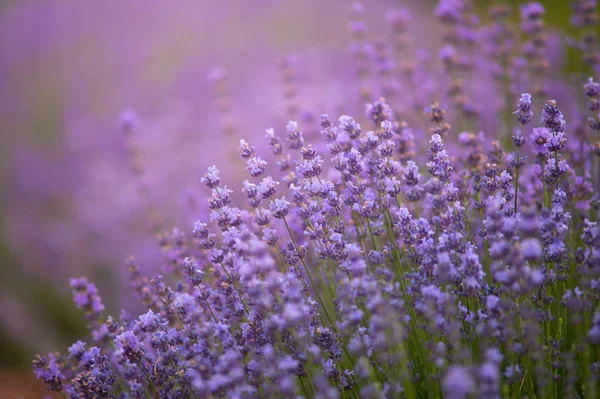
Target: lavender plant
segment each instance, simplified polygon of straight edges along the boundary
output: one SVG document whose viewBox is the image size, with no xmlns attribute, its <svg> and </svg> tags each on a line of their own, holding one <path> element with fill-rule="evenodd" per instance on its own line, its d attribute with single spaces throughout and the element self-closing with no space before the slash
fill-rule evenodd
<svg viewBox="0 0 600 399">
<path fill-rule="evenodd" d="M 133 287 L 149 311 L 137 317 L 122 313 L 118 319 L 103 316 L 104 307 L 95 286 L 84 278 L 70 280 L 76 305 L 83 310 L 92 334 L 90 343 L 77 342 L 65 355 L 51 355 L 34 360 L 35 373 L 51 389 L 71 397 L 335 397 L 438 397 L 561 396 L 567 392 L 594 398 L 598 391 L 600 314 L 597 310 L 600 269 L 600 227 L 586 217 L 571 223 L 575 174 L 560 153 L 566 140 L 566 127 L 555 101 L 549 100 L 542 111 L 542 124 L 531 140 L 538 148 L 547 203 L 540 196 L 517 202 L 519 184 L 518 169 L 527 167 L 523 157 L 499 164 L 469 167 L 468 158 L 451 158 L 437 127 L 445 112 L 432 107 L 437 123 L 424 164 L 416 157 L 398 161 L 402 129 L 388 105 L 382 100 L 365 107 L 372 130 L 366 131 L 350 116 L 342 115 L 336 124 L 326 115 L 321 116 L 321 131 L 327 142 L 328 157 L 305 142 L 297 122 L 289 122 L 285 141 L 269 128 L 267 135 L 273 152 L 296 167 L 281 183 L 268 174 L 268 163 L 243 139 L 239 151 L 250 177 L 242 190 L 250 205 L 246 210 L 233 205 L 229 188 L 221 184 L 218 168 L 212 166 L 201 180 L 210 190 L 210 221 L 196 221 L 193 231 L 172 243 L 173 275 L 144 277 L 132 260 L 129 267 Z M 516 112 L 521 129 L 514 141 L 518 150 L 526 143 L 522 128 L 532 120 L 530 96 L 523 94 Z M 470 204 L 476 204 L 481 220 L 474 220 Z M 527 188 L 539 193 L 539 186 Z"/>
<path fill-rule="evenodd" d="M 176 229 L 160 238 L 166 265 L 164 275 L 145 275 L 133 257 L 126 261 L 132 290 L 146 310 L 140 315 L 107 316 L 96 286 L 84 277 L 70 280 L 74 300 L 91 330 L 88 339 L 74 343 L 65 354 L 53 353 L 33 360 L 34 373 L 49 389 L 70 398 L 189 398 L 194 397 L 437 398 L 598 397 L 600 390 L 600 236 L 592 171 L 598 146 L 585 154 L 587 162 L 571 166 L 570 131 L 556 99 L 537 104 L 527 92 L 513 99 L 514 154 L 483 132 L 455 130 L 453 120 L 469 116 L 469 126 L 479 121 L 462 90 L 476 64 L 473 54 L 477 24 L 469 1 L 441 1 L 436 13 L 448 27 L 448 42 L 441 52 L 451 84 L 440 85 L 438 96 L 454 86 L 453 108 L 432 100 L 423 114 L 415 115 L 416 95 L 411 95 L 406 117 L 382 97 L 366 105 L 364 115 L 323 116 L 312 126 L 289 120 L 284 135 L 267 128 L 265 136 L 271 154 L 261 153 L 244 137 L 237 148 L 248 175 L 236 197 L 214 165 L 199 179 L 209 191 L 209 215 L 183 230 Z M 543 8 L 536 3 L 522 8 L 524 31 L 533 34 L 528 59 L 534 72 L 546 71 L 545 38 L 541 33 Z M 362 98 L 377 88 L 369 84 L 371 50 L 366 40 L 362 6 L 355 6 L 352 28 Z M 399 98 L 393 84 L 395 72 L 406 82 L 415 78 L 413 72 L 387 65 L 397 58 L 380 42 L 373 60 L 384 90 Z M 588 98 L 587 111 L 597 115 L 598 85 L 591 80 L 579 89 L 579 96 Z M 546 80 L 540 74 L 532 84 L 533 98 L 545 96 Z M 296 85 L 287 58 L 282 67 L 286 85 Z M 319 129 L 322 139 L 308 142 L 304 129 Z M 288 114 L 296 114 L 294 89 L 288 93 Z M 598 115 L 591 116 L 589 127 L 597 132 Z M 500 60 L 507 71 L 508 54 Z"/>
</svg>

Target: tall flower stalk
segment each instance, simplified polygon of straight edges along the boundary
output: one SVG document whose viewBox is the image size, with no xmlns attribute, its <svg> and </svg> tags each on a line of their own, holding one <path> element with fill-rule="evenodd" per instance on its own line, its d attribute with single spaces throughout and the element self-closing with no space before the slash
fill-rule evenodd
<svg viewBox="0 0 600 399">
<path fill-rule="evenodd" d="M 595 160 L 596 168 L 596 203 L 593 207 L 594 214 L 597 214 L 600 202 L 600 85 L 591 78 L 584 86 L 584 91 L 587 98 L 587 107 L 591 114 L 591 115 L 588 119 L 589 126 L 592 131 L 592 139 L 597 141 L 591 146 L 592 152 L 592 156 Z M 591 163 L 595 163 L 593 159 Z"/>
<path fill-rule="evenodd" d="M 526 157 L 521 157 L 520 154 L 521 147 L 525 144 L 527 140 L 523 135 L 525 125 L 529 124 L 531 121 L 533 116 L 531 99 L 531 95 L 527 93 L 521 95 L 517 110 L 513 113 L 517 115 L 517 119 L 521 125 L 520 130 L 517 134 L 513 136 L 513 143 L 517 150 L 516 155 L 512 163 L 515 168 L 515 183 L 514 206 L 514 213 L 516 214 L 518 210 L 518 200 L 519 176 L 520 168 L 525 164 Z"/>
</svg>

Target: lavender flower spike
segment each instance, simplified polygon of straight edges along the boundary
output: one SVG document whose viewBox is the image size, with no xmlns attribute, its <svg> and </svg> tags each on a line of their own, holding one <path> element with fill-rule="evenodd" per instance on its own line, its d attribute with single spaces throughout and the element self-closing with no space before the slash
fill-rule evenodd
<svg viewBox="0 0 600 399">
<path fill-rule="evenodd" d="M 520 98 L 517 110 L 513 113 L 517 115 L 517 119 L 521 125 L 525 125 L 530 123 L 532 119 L 533 115 L 532 108 L 531 95 L 527 93 L 523 93 Z"/>
</svg>

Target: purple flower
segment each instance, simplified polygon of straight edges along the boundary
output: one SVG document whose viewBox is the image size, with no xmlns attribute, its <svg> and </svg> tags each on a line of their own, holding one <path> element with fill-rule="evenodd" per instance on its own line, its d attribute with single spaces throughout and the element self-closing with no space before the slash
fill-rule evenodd
<svg viewBox="0 0 600 399">
<path fill-rule="evenodd" d="M 441 48 L 439 52 L 439 57 L 442 62 L 447 65 L 452 65 L 457 62 L 458 55 L 456 50 L 454 46 L 448 44 Z"/>
<path fill-rule="evenodd" d="M 516 114 L 519 122 L 523 125 L 529 124 L 531 121 L 533 116 L 531 98 L 531 94 L 525 93 L 521 95 L 517 109 L 513 114 Z"/>
<path fill-rule="evenodd" d="M 283 151 L 283 146 L 279 137 L 276 136 L 273 128 L 268 128 L 270 129 L 266 129 L 266 132 L 265 137 L 270 140 L 269 141 L 269 147 L 273 153 L 273 154 L 277 155 L 281 155 Z"/>
<path fill-rule="evenodd" d="M 521 243 L 521 251 L 524 258 L 529 261 L 535 261 L 540 259 L 542 254 L 542 248 L 540 243 L 538 239 L 532 238 L 528 238 Z"/>
<path fill-rule="evenodd" d="M 218 186 L 220 182 L 219 172 L 215 165 L 212 166 L 208 168 L 208 172 L 201 178 L 201 182 L 205 184 L 208 188 L 213 188 Z"/>
<path fill-rule="evenodd" d="M 246 140 L 241 139 L 239 144 L 239 148 L 238 149 L 242 158 L 246 159 L 254 157 L 256 153 L 256 151 L 254 147 L 250 146 L 250 144 L 245 141 Z"/>
<path fill-rule="evenodd" d="M 114 397 L 113 390 L 116 379 L 108 360 L 108 356 L 102 354 L 98 347 L 94 347 L 87 353 L 89 361 L 86 365 L 86 370 L 79 373 L 71 380 L 67 393 L 71 398 L 76 397 Z"/>
<path fill-rule="evenodd" d="M 426 165 L 431 175 L 438 178 L 442 182 L 448 181 L 453 168 L 451 164 L 449 155 L 447 153 L 443 148 L 443 142 L 439 134 L 434 134 L 430 141 L 431 147 L 429 152 L 428 150 L 428 161 Z"/>
<path fill-rule="evenodd" d="M 126 356 L 134 356 L 138 354 L 140 350 L 140 343 L 136 335 L 131 331 L 126 331 L 120 334 L 115 338 L 115 342 L 118 349 Z"/>
<path fill-rule="evenodd" d="M 286 129 L 288 133 L 288 144 L 291 149 L 297 150 L 301 149 L 304 144 L 304 140 L 302 132 L 299 131 L 298 122 L 294 121 L 291 121 L 287 124 Z"/>
<path fill-rule="evenodd" d="M 72 345 L 68 348 L 69 357 L 74 359 L 79 361 L 85 352 L 85 345 L 82 341 L 78 341 Z"/>
<path fill-rule="evenodd" d="M 296 171 L 300 174 L 306 178 L 314 177 L 320 175 L 322 171 L 322 164 L 323 162 L 321 157 L 318 155 L 310 159 L 304 159 L 298 162 L 296 167 Z"/>
<path fill-rule="evenodd" d="M 35 375 L 40 380 L 46 385 L 47 390 L 58 392 L 62 390 L 64 377 L 62 373 L 55 357 L 51 355 L 47 356 L 38 357 L 32 363 Z"/>
<path fill-rule="evenodd" d="M 541 17 L 544 14 L 545 10 L 541 4 L 536 2 L 532 2 L 524 5 L 520 8 L 521 18 L 525 20 L 534 20 Z"/>
<path fill-rule="evenodd" d="M 267 164 L 268 163 L 259 157 L 251 157 L 247 162 L 247 166 L 246 168 L 249 172 L 252 177 L 256 177 L 260 176 L 265 173 Z"/>
<path fill-rule="evenodd" d="M 279 185 L 279 182 L 275 181 L 270 176 L 266 176 L 268 177 L 263 178 L 259 184 L 257 191 L 259 195 L 262 199 L 267 199 L 272 197 L 276 194 L 277 190 L 277 185 Z"/>
<path fill-rule="evenodd" d="M 381 126 L 381 123 L 387 120 L 393 120 L 393 113 L 391 107 L 387 103 L 384 98 L 381 98 L 373 103 L 369 103 L 365 104 L 365 114 L 368 119 L 373 121 L 377 126 Z"/>
<path fill-rule="evenodd" d="M 549 152 L 557 152 L 563 149 L 567 141 L 566 137 L 564 133 L 559 131 L 554 135 L 548 138 L 548 141 L 546 142 L 546 146 Z"/>
<path fill-rule="evenodd" d="M 596 82 L 590 76 L 588 83 L 584 84 L 584 91 L 586 96 L 588 97 L 587 106 L 590 111 L 594 113 L 600 111 L 600 84 Z"/>
<path fill-rule="evenodd" d="M 200 285 L 203 280 L 203 271 L 199 270 L 197 264 L 188 257 L 186 257 L 183 262 L 183 271 L 185 276 L 190 285 L 195 286 Z"/>
<path fill-rule="evenodd" d="M 385 256 L 383 253 L 376 251 L 370 251 L 369 254 L 369 259 L 372 263 L 376 265 L 380 265 L 384 263 L 385 261 Z"/>
<path fill-rule="evenodd" d="M 545 104 L 542 112 L 541 121 L 540 121 L 543 125 L 553 133 L 551 134 L 563 132 L 566 124 L 555 100 L 548 100 Z"/>
<path fill-rule="evenodd" d="M 437 4 L 435 11 L 436 16 L 443 22 L 453 24 L 455 24 L 461 21 L 462 17 L 461 10 L 462 12 L 462 4 L 460 0 L 440 0 Z"/>
<path fill-rule="evenodd" d="M 102 313 L 105 309 L 96 287 L 93 283 L 89 283 L 86 277 L 79 278 L 70 278 L 70 284 L 73 294 L 73 300 L 78 308 L 86 310 L 86 319 L 95 324 L 100 318 Z"/>
<path fill-rule="evenodd" d="M 475 382 L 466 367 L 456 365 L 458 366 L 451 366 L 448 370 L 442 384 L 444 395 L 445 397 L 453 399 L 463 399 L 468 397 L 468 395 L 472 393 L 475 387 Z"/>
<path fill-rule="evenodd" d="M 286 198 L 284 197 L 280 198 L 277 198 L 272 201 L 270 205 L 270 210 L 274 217 L 279 218 L 283 218 L 289 213 L 289 209 L 290 203 L 284 199 Z"/>
</svg>

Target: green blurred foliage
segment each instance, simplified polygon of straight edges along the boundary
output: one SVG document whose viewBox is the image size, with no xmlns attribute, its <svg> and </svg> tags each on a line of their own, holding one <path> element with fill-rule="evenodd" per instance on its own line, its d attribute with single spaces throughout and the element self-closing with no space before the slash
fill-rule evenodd
<svg viewBox="0 0 600 399">
<path fill-rule="evenodd" d="M 577 29 L 570 25 L 571 9 L 571 0 L 536 0 L 545 7 L 545 11 L 544 20 L 547 26 L 553 30 L 557 30 L 564 34 L 565 38 L 569 36 L 578 38 L 578 34 Z M 583 66 L 579 52 L 575 49 L 567 46 L 564 50 L 564 54 L 563 73 L 567 76 L 575 74 L 581 74 L 586 77 L 590 72 Z M 531 1 L 513 0 L 505 1 L 510 4 L 516 12 L 514 14 L 515 23 L 519 23 L 519 15 L 518 11 L 519 7 Z M 480 13 L 485 12 L 490 3 L 487 1 L 475 0 L 476 5 Z M 493 0 L 495 4 L 499 0 Z"/>
<path fill-rule="evenodd" d="M 23 304 L 25 308 L 34 320 L 39 319 L 45 321 L 35 328 L 42 328 L 52 332 L 52 336 L 56 336 L 61 349 L 72 342 L 86 335 L 86 329 L 82 311 L 76 309 L 70 297 L 65 296 L 65 292 L 59 291 L 57 287 L 49 282 L 27 275 L 21 271 L 19 267 L 9 267 L 9 265 L 19 265 L 17 261 L 4 243 L 6 239 L 0 238 L 0 283 L 0 288 L 3 293 L 14 298 Z M 36 347 L 35 343 L 25 344 L 21 341 L 17 341 L 6 332 L 0 328 L 0 369 L 29 369 L 31 360 Z"/>
</svg>

